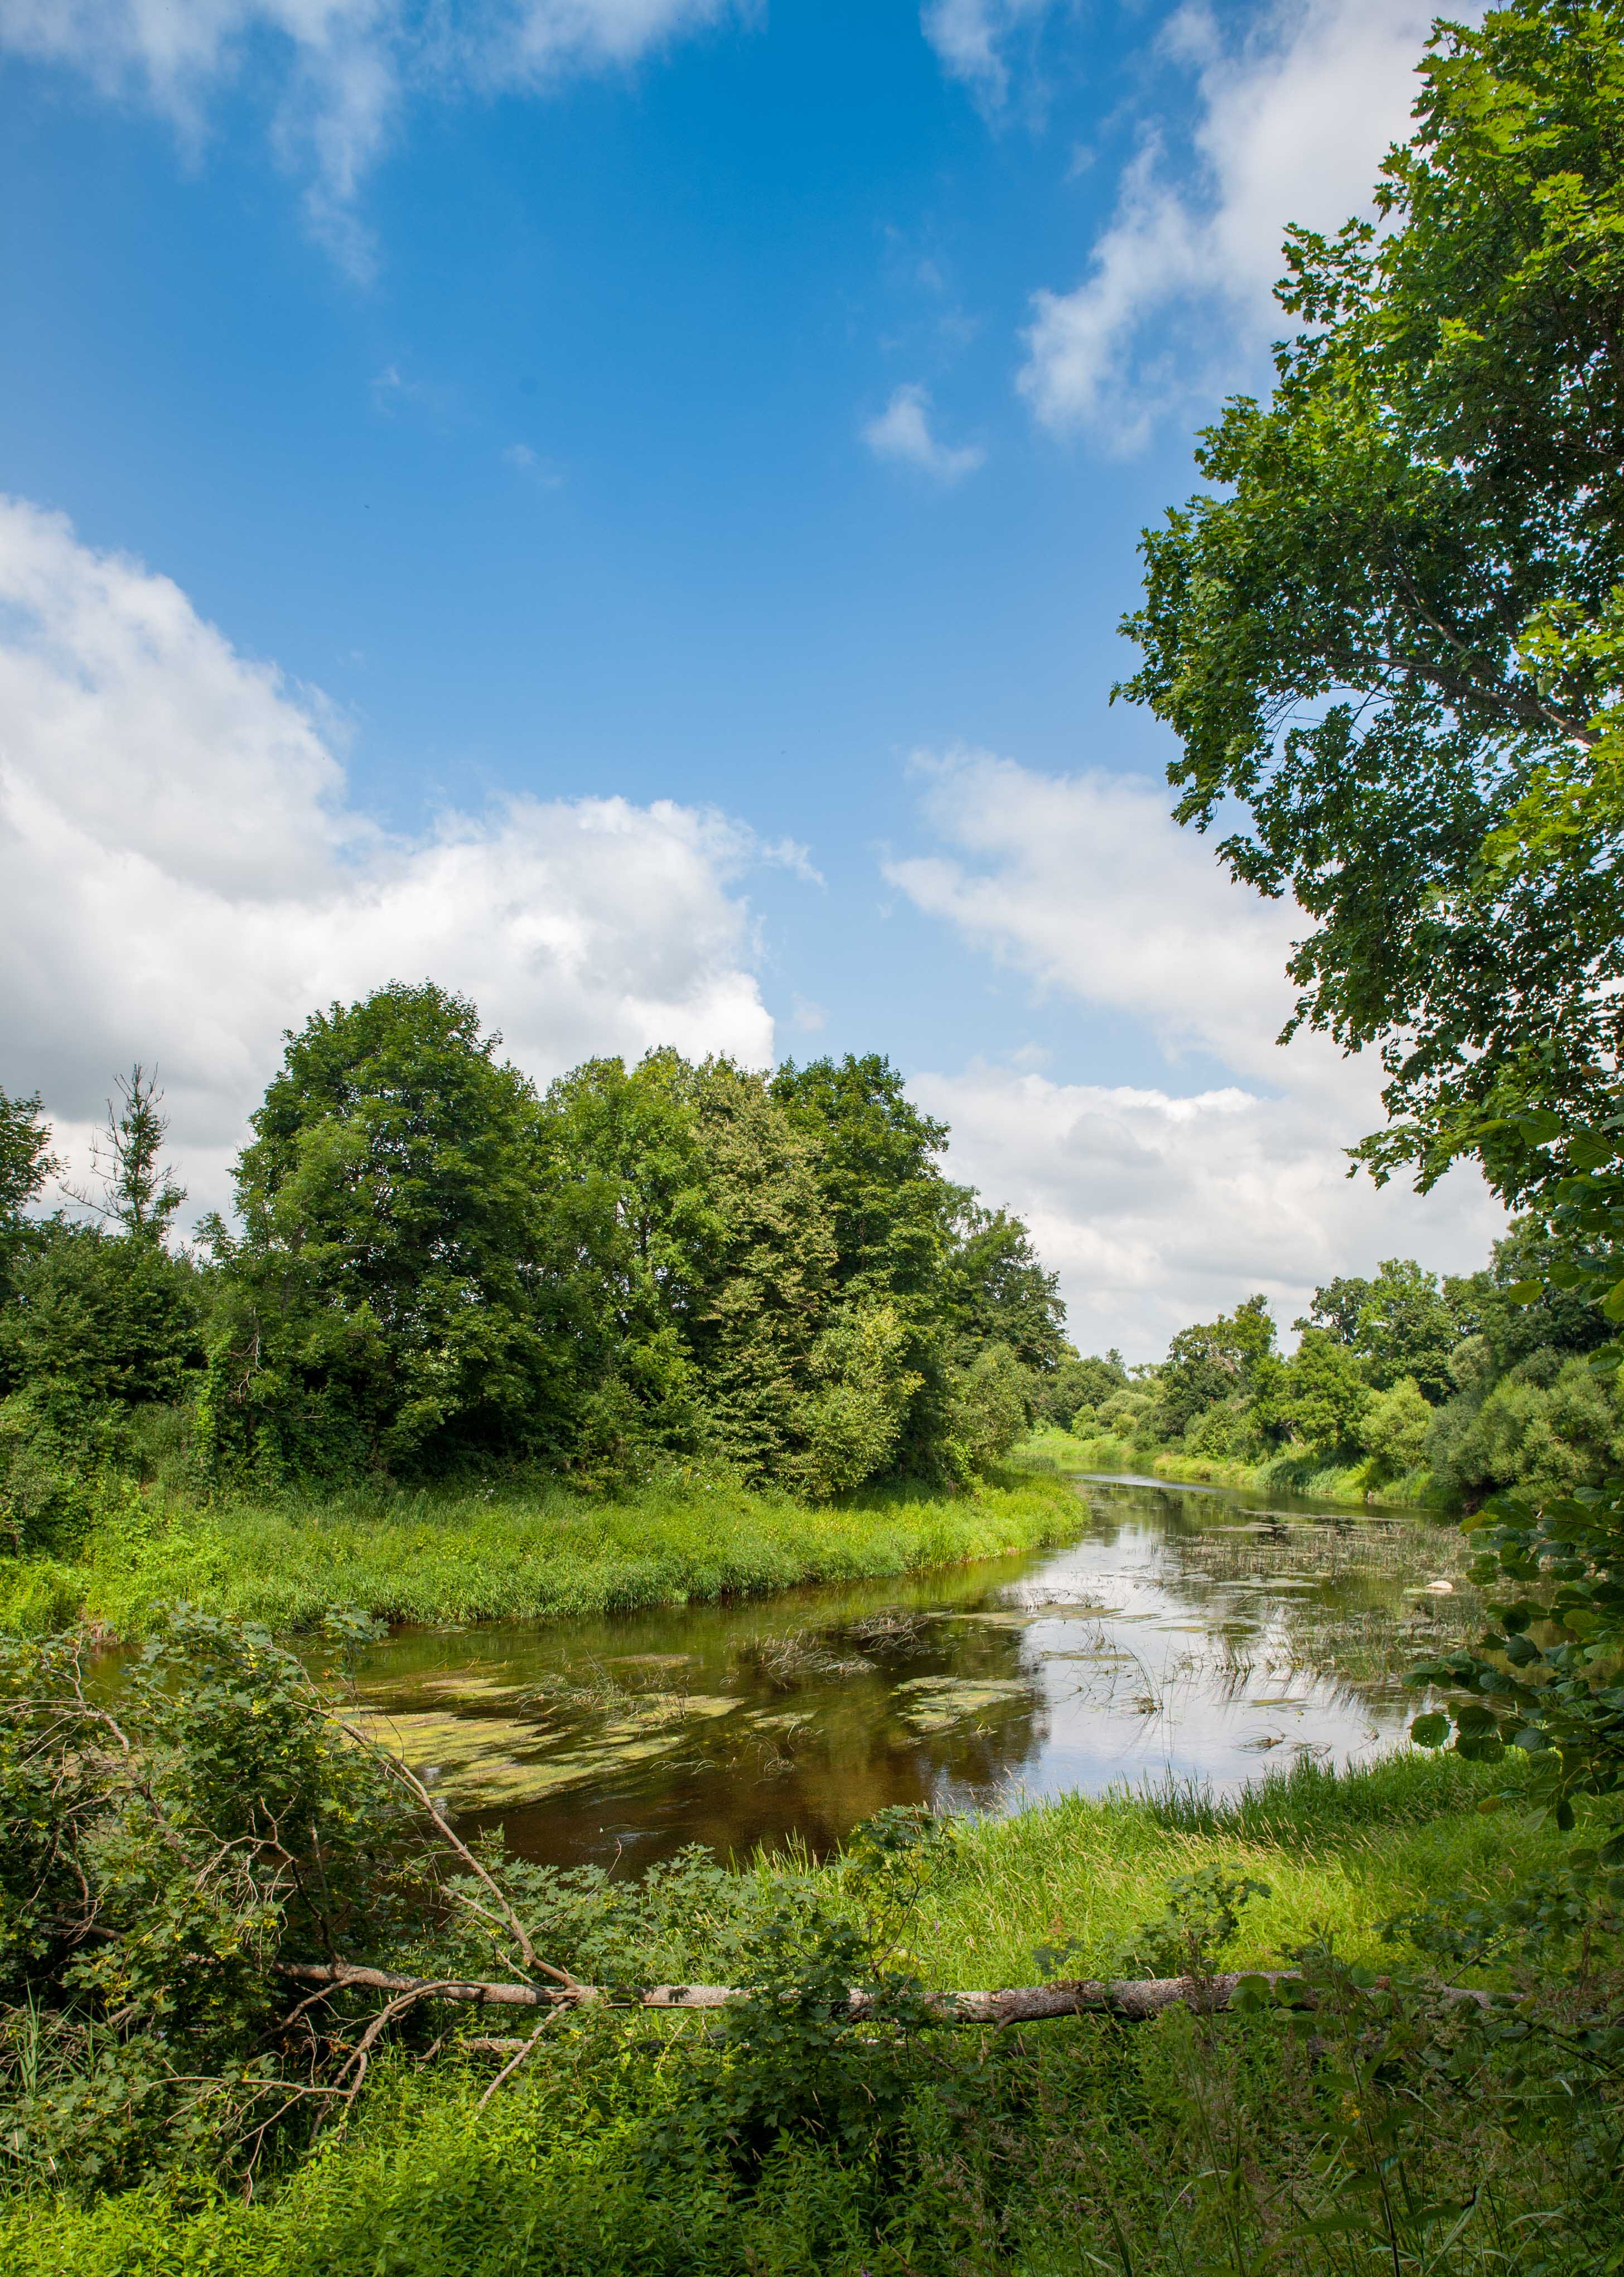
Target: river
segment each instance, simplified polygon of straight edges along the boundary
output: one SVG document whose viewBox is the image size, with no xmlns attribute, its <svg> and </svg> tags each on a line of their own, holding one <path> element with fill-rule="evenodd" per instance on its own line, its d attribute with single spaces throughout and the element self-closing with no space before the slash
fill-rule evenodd
<svg viewBox="0 0 1624 2277">
<path fill-rule="evenodd" d="M 798 1590 L 767 1599 L 647 1611 L 615 1617 L 400 1631 L 360 1655 L 353 1671 L 359 1706 L 376 1732 L 410 1761 L 464 1833 L 499 1824 L 516 1852 L 558 1866 L 596 1862 L 633 1870 L 697 1841 L 724 1857 L 797 1840 L 819 1855 L 883 1804 L 1004 1811 L 1045 1794 L 1195 1781 L 1220 1794 L 1301 1755 L 1347 1766 L 1399 1741 L 1418 1704 L 1397 1680 L 1405 1664 L 1471 1626 L 1476 1609 L 1458 1531 L 1417 1512 L 1380 1512 L 1102 1476 L 1078 1480 L 1078 1534 L 1066 1547 L 906 1577 Z"/>
</svg>

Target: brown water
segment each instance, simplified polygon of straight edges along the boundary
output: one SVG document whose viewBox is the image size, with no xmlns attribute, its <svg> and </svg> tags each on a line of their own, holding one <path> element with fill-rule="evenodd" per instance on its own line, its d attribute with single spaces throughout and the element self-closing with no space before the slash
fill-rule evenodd
<svg viewBox="0 0 1624 2277">
<path fill-rule="evenodd" d="M 465 1831 L 500 1824 L 515 1850 L 555 1863 L 645 1864 L 697 1841 L 724 1856 L 798 1839 L 820 1854 L 883 1804 L 1001 1810 L 1058 1792 L 1192 1779 L 1222 1793 L 1301 1754 L 1345 1766 L 1399 1741 L 1418 1703 L 1397 1681 L 1401 1668 L 1471 1624 L 1477 1603 L 1461 1578 L 1462 1537 L 1414 1513 L 1361 1514 L 1294 1500 L 1256 1508 L 1243 1496 L 1120 1476 L 1079 1481 L 1078 1537 L 1067 1547 L 912 1577 L 794 1591 L 773 1598 L 594 1618 L 399 1632 L 360 1658 L 355 1683 L 373 1727 L 411 1762 Z"/>
</svg>

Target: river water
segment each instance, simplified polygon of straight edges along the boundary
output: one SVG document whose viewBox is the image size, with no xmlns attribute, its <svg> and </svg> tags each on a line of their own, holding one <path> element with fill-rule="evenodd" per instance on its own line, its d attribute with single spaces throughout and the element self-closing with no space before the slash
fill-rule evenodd
<svg viewBox="0 0 1624 2277">
<path fill-rule="evenodd" d="M 1453 1527 L 1411 1512 L 1366 1513 L 1291 1499 L 1270 1501 L 1120 1476 L 1078 1480 L 1078 1534 L 1066 1547 L 906 1578 L 796 1590 L 774 1598 L 565 1621 L 402 1631 L 361 1655 L 353 1672 L 360 1708 L 374 1731 L 410 1762 L 465 1832 L 499 1824 L 518 1853 L 562 1866 L 594 1862 L 633 1870 L 696 1841 L 724 1857 L 796 1839 L 820 1854 L 883 1804 L 1003 1810 L 1046 1794 L 1193 1780 L 1220 1794 L 1301 1755 L 1345 1766 L 1399 1741 L 1418 1702 L 1397 1680 L 1405 1665 L 1472 1626 L 1477 1601 L 1463 1578 L 1464 1542 Z"/>
</svg>

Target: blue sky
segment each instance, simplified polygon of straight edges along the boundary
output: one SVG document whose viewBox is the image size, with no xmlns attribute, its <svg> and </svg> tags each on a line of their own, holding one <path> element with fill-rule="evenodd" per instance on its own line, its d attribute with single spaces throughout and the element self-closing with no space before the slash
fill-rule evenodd
<svg viewBox="0 0 1624 2277">
<path fill-rule="evenodd" d="M 0 0 L 0 203 L 4 233 L 0 680 L 18 990 L 0 1040 L 0 1082 L 45 1090 L 67 1134 L 80 1131 L 118 1059 L 159 1055 L 194 1197 L 211 1200 L 284 1023 L 421 955 L 478 996 L 538 1077 L 591 1048 L 887 1049 L 956 1129 L 960 1168 L 1028 1213 L 1064 1274 L 1080 1336 L 1155 1349 L 1180 1318 L 1264 1286 L 1290 1312 L 1312 1281 L 1401 1246 L 1450 1266 L 1476 1259 L 1492 1222 L 1466 1184 L 1426 1207 L 1344 1187 L 1337 1148 L 1370 1123 L 1371 1078 L 1313 1051 L 1272 1054 L 1289 915 L 1247 901 L 1163 820 L 1160 731 L 1109 697 L 1141 525 L 1190 488 L 1189 434 L 1229 390 L 1263 377 L 1281 225 L 1351 210 L 1404 113 L 1426 14 L 1404 0 L 1299 0 L 1207 9 L 1063 0 L 536 0 L 427 17 L 393 0 Z"/>
</svg>

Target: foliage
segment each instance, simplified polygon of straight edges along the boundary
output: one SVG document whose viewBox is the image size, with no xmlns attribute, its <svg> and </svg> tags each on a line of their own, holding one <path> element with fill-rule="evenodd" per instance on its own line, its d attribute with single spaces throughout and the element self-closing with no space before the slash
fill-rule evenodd
<svg viewBox="0 0 1624 2277">
<path fill-rule="evenodd" d="M 1037 1411 L 1047 1420 L 1064 1428 L 1077 1428 L 1077 1418 L 1085 1417 L 1085 1428 L 1090 1428 L 1093 1413 L 1115 1393 L 1127 1388 L 1129 1378 L 1119 1351 L 1113 1347 L 1103 1357 L 1066 1354 L 1048 1376 L 1040 1378 L 1036 1388 Z"/>
<path fill-rule="evenodd" d="M 1260 1403 L 1264 1417 L 1277 1435 L 1283 1432 L 1314 1453 L 1329 1454 L 1347 1447 L 1374 1447 L 1370 1434 L 1377 1402 L 1372 1401 L 1370 1374 L 1348 1347 L 1323 1329 L 1304 1327 L 1297 1350 L 1289 1364 L 1276 1375 L 1267 1397 Z"/>
<path fill-rule="evenodd" d="M 0 1311 L 0 1385 L 13 1386 L 54 1382 L 68 1388 L 81 1401 L 125 1406 L 178 1400 L 197 1380 L 204 1360 L 202 1339 L 207 1299 L 202 1277 L 189 1259 L 172 1255 L 156 1236 L 118 1236 L 57 1216 L 36 1226 L 12 1266 L 9 1300 Z"/>
<path fill-rule="evenodd" d="M 273 2132 L 298 2113 L 307 2127 L 327 2048 L 307 2022 L 300 2031 L 273 1969 L 278 1957 L 368 1948 L 401 1926 L 411 1827 L 398 1789 L 376 1758 L 344 1739 L 300 1663 L 258 1634 L 200 1613 L 180 1612 L 154 1641 L 114 1702 L 88 1674 L 82 1636 L 6 1645 L 0 1656 L 0 1807 L 9 1832 L 1 1860 L 0 1994 L 9 2018 L 0 2136 L 14 2174 L 72 2174 L 85 2189 L 125 2185 L 156 2161 L 255 2162 Z"/>
<path fill-rule="evenodd" d="M 50 1131 L 43 1117 L 40 1094 L 13 1098 L 0 1088 L 0 1298 L 4 1298 L 14 1259 L 28 1236 L 27 1209 L 61 1165 L 50 1151 Z"/>
<path fill-rule="evenodd" d="M 1434 1424 L 1433 1413 L 1415 1378 L 1407 1375 L 1370 1402 L 1360 1420 L 1359 1435 L 1362 1443 L 1389 1476 L 1401 1476 L 1419 1470 L 1428 1457 Z"/>
<path fill-rule="evenodd" d="M 1235 1393 L 1250 1394 L 1274 1349 L 1275 1329 L 1265 1297 L 1259 1294 L 1237 1306 L 1233 1316 L 1220 1315 L 1214 1323 L 1193 1326 L 1177 1333 L 1170 1345 L 1167 1359 L 1157 1374 L 1155 1387 L 1157 1425 L 1167 1437 L 1179 1436 L 1203 1411 Z"/>
<path fill-rule="evenodd" d="M 1619 1055 L 1624 872 L 1615 862 L 1621 636 L 1620 378 L 1615 345 L 1624 276 L 1624 15 L 1613 0 L 1515 0 L 1474 27 L 1441 23 L 1423 65 L 1416 132 L 1385 161 L 1376 224 L 1351 222 L 1334 238 L 1292 230 L 1281 302 L 1304 328 L 1279 351 L 1272 399 L 1232 400 L 1197 456 L 1215 491 L 1194 499 L 1144 537 L 1145 603 L 1126 625 L 1145 658 L 1126 690 L 1179 735 L 1180 819 L 1204 827 L 1234 798 L 1246 818 L 1220 849 L 1235 875 L 1271 894 L 1290 887 L 1314 927 L 1294 957 L 1297 1015 L 1350 1047 L 1381 1042 L 1395 1125 L 1363 1150 L 1379 1172 L 1414 1156 L 1428 1183 L 1448 1161 L 1456 1117 L 1476 1114 L 1507 1066 L 1537 1067 L 1552 1103 L 1584 1110 L 1606 1088 Z M 1481 1154 L 1491 1182 L 1509 1198 L 1537 1190 L 1538 1161 L 1488 1137 Z"/>
<path fill-rule="evenodd" d="M 0 1541 L 11 1554 L 72 1552 L 87 1538 L 102 1511 L 104 1497 L 123 1468 L 124 1438 L 115 1414 L 87 1407 L 60 1381 L 33 1385 L 0 1402 Z"/>
<path fill-rule="evenodd" d="M 276 1475 L 421 1460 L 459 1446 L 491 1446 L 546 1400 L 547 1367 L 530 1292 L 540 1237 L 534 1093 L 513 1070 L 498 1064 L 471 1005 L 435 987 L 394 985 L 347 1010 L 336 1005 L 288 1038 L 284 1067 L 269 1085 L 235 1174 L 241 1237 L 216 1223 L 211 1238 L 227 1280 L 210 1369 L 206 1427 L 220 1458 L 240 1452 Z"/>
</svg>

